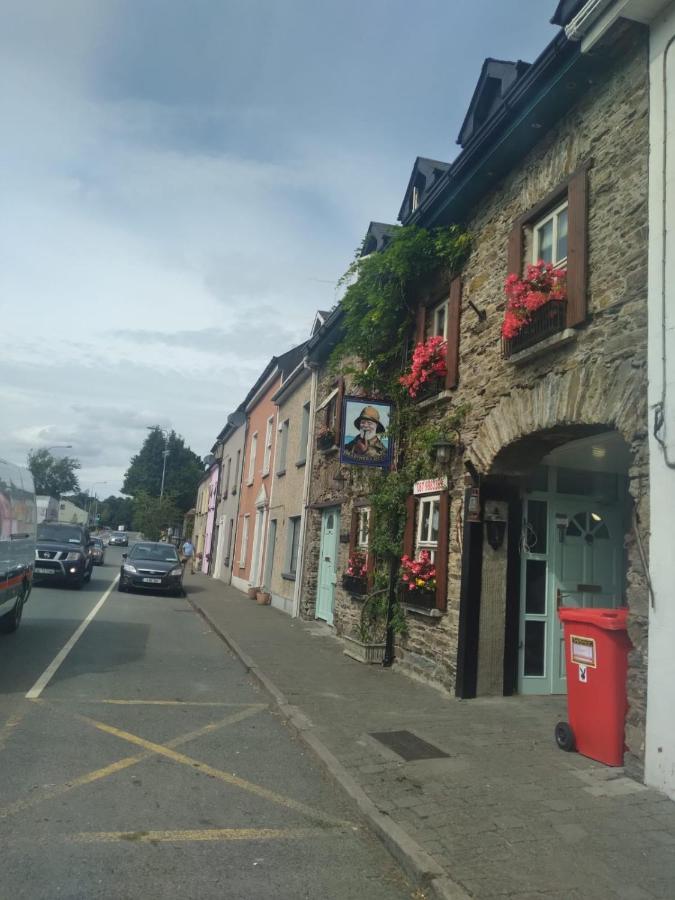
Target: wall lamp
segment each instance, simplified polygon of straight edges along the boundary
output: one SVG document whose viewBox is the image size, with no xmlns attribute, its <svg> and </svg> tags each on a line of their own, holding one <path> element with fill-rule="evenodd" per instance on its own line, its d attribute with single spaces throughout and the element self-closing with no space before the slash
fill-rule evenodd
<svg viewBox="0 0 675 900">
<path fill-rule="evenodd" d="M 462 453 L 465 448 L 461 439 L 461 435 L 458 429 L 454 429 L 457 435 L 457 441 L 452 441 L 446 438 L 442 438 L 433 443 L 431 447 L 431 451 L 435 462 L 441 465 L 448 465 L 454 452 L 458 453 Z"/>
</svg>

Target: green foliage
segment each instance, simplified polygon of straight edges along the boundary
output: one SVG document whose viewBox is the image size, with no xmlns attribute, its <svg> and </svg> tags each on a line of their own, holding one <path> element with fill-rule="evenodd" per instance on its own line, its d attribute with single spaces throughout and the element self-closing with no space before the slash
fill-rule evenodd
<svg viewBox="0 0 675 900">
<path fill-rule="evenodd" d="M 193 506 L 198 484 L 203 474 L 202 461 L 184 442 L 174 431 L 170 432 L 166 444 L 161 428 L 157 425 L 149 431 L 140 451 L 132 459 L 125 475 L 122 492 L 135 497 L 142 492 L 156 496 L 160 495 L 163 463 L 163 450 L 168 449 L 165 476 L 165 492 L 172 493 L 179 511 L 184 513 Z"/>
<path fill-rule="evenodd" d="M 82 467 L 79 460 L 67 456 L 56 459 L 47 448 L 28 452 L 27 464 L 34 481 L 36 495 L 46 495 L 58 498 L 61 494 L 79 491 L 79 483 L 76 471 Z"/>
<path fill-rule="evenodd" d="M 120 525 L 130 528 L 133 523 L 133 500 L 129 497 L 110 496 L 98 503 L 98 510 L 100 517 L 100 525 L 116 528 Z"/>
<path fill-rule="evenodd" d="M 341 302 L 343 313 L 343 335 L 332 355 L 334 364 L 339 365 L 345 357 L 355 357 L 367 364 L 364 371 L 350 370 L 357 384 L 367 390 L 391 393 L 396 383 L 396 376 L 405 365 L 406 342 L 413 322 L 420 285 L 433 274 L 445 268 L 449 272 L 457 272 L 467 257 L 472 243 L 470 237 L 459 225 L 429 230 L 413 226 L 404 226 L 395 231 L 390 242 L 384 250 L 363 258 L 357 257 L 340 283 L 349 285 Z"/>
<path fill-rule="evenodd" d="M 159 540 L 161 532 L 169 527 L 175 527 L 181 517 L 173 494 L 165 493 L 162 499 L 151 495 L 144 491 L 139 491 L 133 499 L 133 518 L 134 528 L 139 531 L 149 540 Z"/>
</svg>

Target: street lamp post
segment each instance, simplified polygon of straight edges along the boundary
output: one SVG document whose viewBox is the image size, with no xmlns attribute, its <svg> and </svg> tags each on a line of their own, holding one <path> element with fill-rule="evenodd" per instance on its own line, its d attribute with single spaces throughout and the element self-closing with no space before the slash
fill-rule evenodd
<svg viewBox="0 0 675 900">
<path fill-rule="evenodd" d="M 94 503 L 94 523 L 96 520 L 98 504 L 98 500 L 95 491 L 93 495 Z M 104 485 L 109 483 L 106 481 L 100 481 L 102 482 L 97 482 L 91 485 L 90 489 L 90 493 L 94 491 L 94 488 L 100 485 Z M 90 514 L 91 512 L 91 497 L 89 500 L 87 514 L 88 522 L 91 518 Z"/>
<path fill-rule="evenodd" d="M 167 458 L 170 452 L 169 449 L 169 443 L 170 433 L 167 429 L 161 428 L 158 426 L 147 426 L 148 430 L 154 431 L 155 430 L 159 430 L 163 436 L 165 447 L 162 453 L 163 460 L 160 493 L 160 503 L 163 497 L 165 482 L 166 468 Z"/>
</svg>

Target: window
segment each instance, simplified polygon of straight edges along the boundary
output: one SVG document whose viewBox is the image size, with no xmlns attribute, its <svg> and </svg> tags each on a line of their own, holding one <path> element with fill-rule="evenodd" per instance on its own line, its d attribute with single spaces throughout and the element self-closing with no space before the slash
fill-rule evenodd
<svg viewBox="0 0 675 900">
<path fill-rule="evenodd" d="M 225 465 L 225 476 L 223 480 L 223 485 L 222 498 L 225 499 L 228 497 L 230 479 L 231 471 L 231 457 L 228 456 Z"/>
<path fill-rule="evenodd" d="M 257 451 L 257 439 L 258 437 L 257 432 L 252 435 L 249 453 L 249 458 L 248 483 L 249 485 L 253 484 Z"/>
<path fill-rule="evenodd" d="M 335 428 L 337 413 L 337 390 L 331 397 L 325 408 L 325 423 L 326 427 L 332 430 Z"/>
<path fill-rule="evenodd" d="M 239 476 L 241 457 L 241 448 L 237 452 L 235 469 L 233 482 L 232 483 L 232 494 L 236 494 L 238 486 L 239 480 Z"/>
<path fill-rule="evenodd" d="M 417 533 L 415 552 L 417 558 L 421 550 L 428 550 L 432 561 L 434 561 L 438 547 L 440 509 L 440 496 L 424 497 L 419 501 L 418 510 Z"/>
<path fill-rule="evenodd" d="M 287 575 L 295 577 L 297 570 L 297 566 L 299 543 L 301 517 L 289 517 L 288 524 L 287 568 Z"/>
<path fill-rule="evenodd" d="M 412 189 L 411 208 L 411 212 L 414 212 L 419 207 L 420 197 L 420 192 L 419 188 L 416 184 Z"/>
<path fill-rule="evenodd" d="M 357 523 L 356 546 L 358 550 L 367 550 L 369 543 L 370 511 L 370 507 L 362 507 L 357 510 Z"/>
<path fill-rule="evenodd" d="M 268 418 L 266 427 L 265 442 L 263 465 L 263 476 L 268 475 L 270 470 L 271 459 L 273 438 L 274 417 L 272 416 Z"/>
<path fill-rule="evenodd" d="M 302 412 L 301 429 L 298 459 L 296 463 L 297 466 L 303 465 L 306 461 L 307 446 L 308 442 L 310 418 L 310 403 L 308 402 L 303 407 Z"/>
<path fill-rule="evenodd" d="M 426 319 L 425 336 L 427 339 L 434 336 L 439 336 L 447 340 L 447 301 L 446 300 L 429 310 Z"/>
<path fill-rule="evenodd" d="M 277 475 L 283 475 L 286 470 L 286 463 L 288 440 L 289 420 L 285 420 L 279 427 L 279 435 L 277 449 L 277 460 L 276 471 Z"/>
<path fill-rule="evenodd" d="M 241 543 L 239 564 L 240 568 L 245 568 L 248 546 L 249 526 L 249 521 L 250 517 L 247 513 L 243 518 Z"/>
<path fill-rule="evenodd" d="M 230 565 L 231 545 L 232 545 L 233 529 L 234 520 L 230 517 L 228 524 L 227 540 L 226 549 L 226 554 L 224 562 L 224 566 L 228 569 Z"/>
<path fill-rule="evenodd" d="M 539 260 L 565 268 L 567 261 L 568 249 L 568 203 L 566 199 L 561 205 L 533 224 L 533 233 L 532 262 L 536 264 Z"/>
</svg>

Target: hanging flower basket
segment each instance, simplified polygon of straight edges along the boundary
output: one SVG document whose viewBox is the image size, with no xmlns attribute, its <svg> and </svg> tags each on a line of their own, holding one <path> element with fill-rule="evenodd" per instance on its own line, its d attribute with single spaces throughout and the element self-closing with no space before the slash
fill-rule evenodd
<svg viewBox="0 0 675 900">
<path fill-rule="evenodd" d="M 416 345 L 413 354 L 410 372 L 402 376 L 399 381 L 408 391 L 411 398 L 415 399 L 426 385 L 435 382 L 440 386 L 447 373 L 447 343 L 441 336 L 434 336 Z"/>
<path fill-rule="evenodd" d="M 317 448 L 320 450 L 328 450 L 335 446 L 335 433 L 333 430 L 324 427 L 318 432 L 316 440 Z"/>
<path fill-rule="evenodd" d="M 524 278 L 513 273 L 507 276 L 503 287 L 507 298 L 506 309 L 501 331 L 506 355 L 521 347 L 517 345 L 522 341 L 526 341 L 525 346 L 559 330 L 563 315 L 567 298 L 566 271 L 539 260 L 535 265 L 528 265 Z"/>
</svg>

